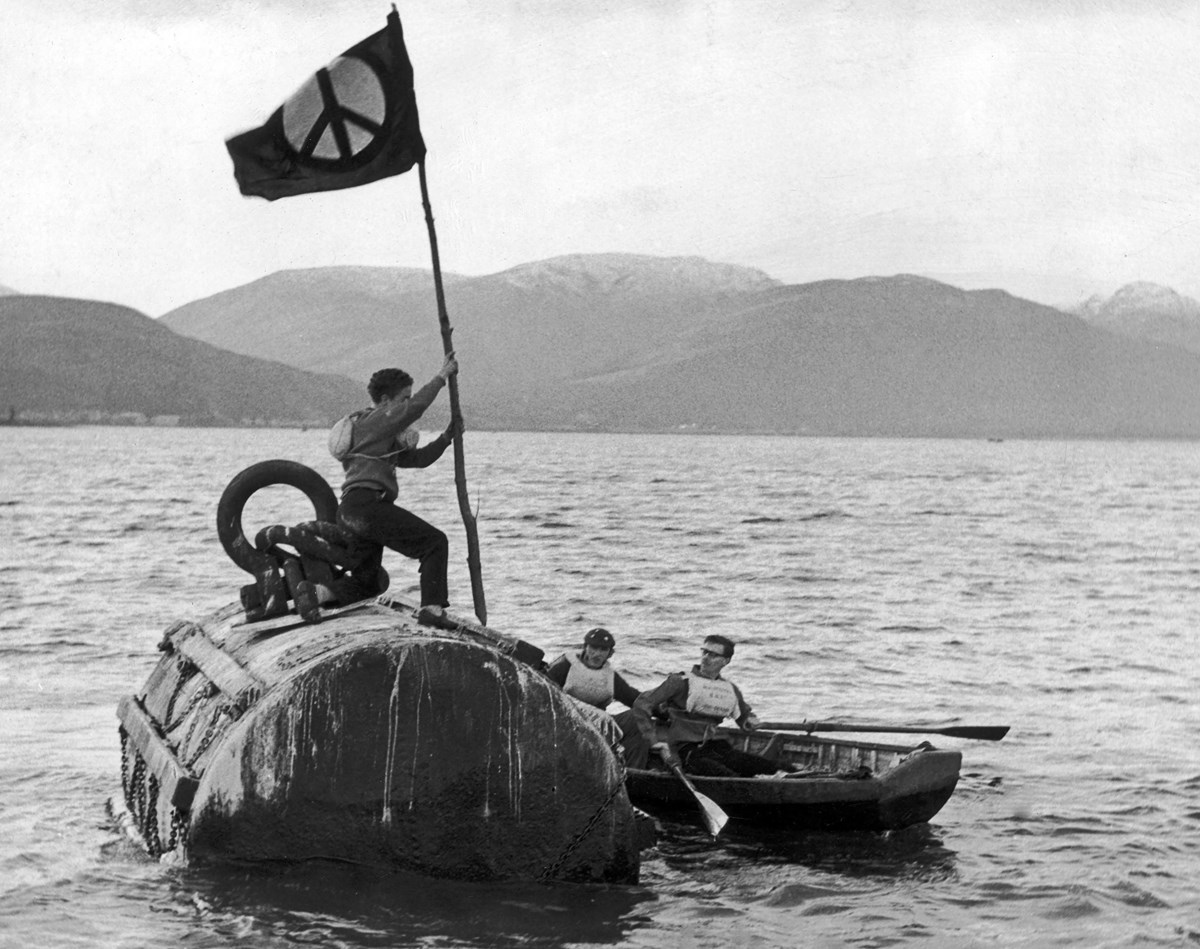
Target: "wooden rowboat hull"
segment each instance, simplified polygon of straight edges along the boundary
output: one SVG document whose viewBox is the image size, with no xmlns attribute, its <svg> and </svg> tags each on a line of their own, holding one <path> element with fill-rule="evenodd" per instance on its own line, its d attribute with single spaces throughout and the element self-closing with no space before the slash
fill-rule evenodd
<svg viewBox="0 0 1200 949">
<path fill-rule="evenodd" d="M 793 777 L 718 778 L 690 775 L 696 789 L 716 802 L 735 822 L 785 830 L 894 830 L 931 820 L 954 793 L 961 767 L 961 752 L 852 741 L 774 732 L 756 732 L 750 735 L 730 730 L 725 733 L 735 746 L 810 770 Z M 628 769 L 626 783 L 634 806 L 666 818 L 695 814 L 697 802 L 676 777 L 667 771 Z"/>
</svg>

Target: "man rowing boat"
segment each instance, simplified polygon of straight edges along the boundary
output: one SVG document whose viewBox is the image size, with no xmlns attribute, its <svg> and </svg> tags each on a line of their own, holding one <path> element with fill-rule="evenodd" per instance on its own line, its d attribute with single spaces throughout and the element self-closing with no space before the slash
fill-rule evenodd
<svg viewBox="0 0 1200 949">
<path fill-rule="evenodd" d="M 705 637 L 702 645 L 700 662 L 688 672 L 672 673 L 658 688 L 642 693 L 635 703 L 634 709 L 644 729 L 653 729 L 652 715 L 666 715 L 668 722 L 667 741 L 680 759 L 685 770 L 695 774 L 721 777 L 772 774 L 780 770 L 780 764 L 761 756 L 735 749 L 727 739 L 717 737 L 716 728 L 727 718 L 734 719 L 742 729 L 752 730 L 758 726 L 758 721 L 738 686 L 720 675 L 734 655 L 734 642 L 726 637 L 714 634 Z"/>
</svg>

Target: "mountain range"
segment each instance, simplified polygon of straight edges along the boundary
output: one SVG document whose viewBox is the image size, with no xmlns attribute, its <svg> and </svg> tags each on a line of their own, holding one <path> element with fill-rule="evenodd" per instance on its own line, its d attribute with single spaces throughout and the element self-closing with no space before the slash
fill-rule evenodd
<svg viewBox="0 0 1200 949">
<path fill-rule="evenodd" d="M 164 325 L 130 308 L 92 301 L 41 296 L 9 295 L 0 297 L 0 407 L 17 418 L 63 421 L 101 421 L 166 418 L 193 424 L 325 424 L 347 411 L 342 406 L 362 400 L 358 387 L 344 377 L 310 373 L 274 362 L 236 354 L 178 335 Z"/>
<path fill-rule="evenodd" d="M 567 404 L 576 405 L 583 382 L 601 376 L 623 373 L 633 366 L 657 365 L 688 356 L 726 332 L 740 309 L 780 283 L 758 271 L 691 258 L 654 258 L 612 254 L 556 258 L 481 277 L 443 276 L 455 347 L 464 368 L 460 386 L 473 424 L 485 427 L 658 429 L 652 413 L 624 414 L 611 425 L 591 421 L 595 414 L 587 405 L 567 411 Z M 271 358 L 305 369 L 342 373 L 364 381 L 378 368 L 396 364 L 424 382 L 442 363 L 442 343 L 431 273 L 360 267 L 278 272 L 241 288 L 200 300 L 164 315 L 160 320 L 176 331 L 238 352 Z"/>
<path fill-rule="evenodd" d="M 995 290 L 966 291 L 928 278 L 905 275 L 787 285 L 755 269 L 686 258 L 604 254 L 559 257 L 480 277 L 444 274 L 445 296 L 462 371 L 459 382 L 468 427 L 479 429 L 766 432 L 797 434 L 980 437 L 1200 436 L 1200 348 L 1192 351 L 1187 333 L 1200 327 L 1194 302 L 1154 285 L 1136 285 L 1068 313 Z M 308 385 L 332 398 L 304 410 L 335 417 L 365 402 L 365 379 L 381 366 L 401 365 L 422 383 L 440 366 L 442 345 L 432 275 L 427 271 L 397 268 L 333 267 L 280 272 L 178 308 L 157 321 L 126 311 L 178 341 L 218 348 L 192 351 L 200 361 L 256 358 L 258 400 L 267 400 L 264 364 L 311 374 L 278 381 L 283 388 Z M 3 308 L 42 298 L 0 297 L 0 332 L 7 332 Z M 430 428 L 445 424 L 444 398 L 425 420 Z M 240 409 L 214 406 L 209 392 L 208 414 L 232 419 Z M 283 402 L 276 418 L 301 418 L 295 405 Z M 212 378 L 238 373 L 226 360 Z M 1165 318 L 1176 330 L 1168 339 L 1158 329 Z"/>
<path fill-rule="evenodd" d="M 1163 436 L 1200 434 L 1200 356 L 1182 349 L 1120 334 L 1071 314 L 992 290 L 965 291 L 927 278 L 902 275 L 786 285 L 757 270 L 692 259 L 609 254 L 564 256 L 481 277 L 446 276 L 446 297 L 463 371 L 460 382 L 467 419 L 480 428 L 724 431 L 862 435 L 1015 436 Z M 423 381 L 439 364 L 441 346 L 431 277 L 425 272 L 328 268 L 282 272 L 165 314 L 162 321 L 177 331 L 218 345 L 312 370 L 345 373 L 362 380 L 382 365 L 399 364 Z"/>
</svg>

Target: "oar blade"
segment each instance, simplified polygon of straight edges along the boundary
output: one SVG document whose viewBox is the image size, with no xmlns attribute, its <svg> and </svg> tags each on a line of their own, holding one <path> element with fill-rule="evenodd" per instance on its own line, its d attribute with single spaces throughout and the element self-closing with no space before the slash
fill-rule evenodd
<svg viewBox="0 0 1200 949">
<path fill-rule="evenodd" d="M 657 750 L 667 765 L 692 796 L 701 810 L 705 825 L 712 837 L 716 838 L 729 820 L 728 814 L 713 800 L 699 791 L 685 773 L 677 756 L 668 746 L 664 745 Z"/>
<path fill-rule="evenodd" d="M 694 796 L 702 811 L 705 824 L 711 836 L 715 838 L 720 834 L 729 819 L 725 811 L 712 800 L 693 787 Z"/>
<path fill-rule="evenodd" d="M 1010 730 L 1010 726 L 952 726 L 941 729 L 938 733 L 946 736 L 980 740 L 995 741 L 1002 740 Z"/>
</svg>

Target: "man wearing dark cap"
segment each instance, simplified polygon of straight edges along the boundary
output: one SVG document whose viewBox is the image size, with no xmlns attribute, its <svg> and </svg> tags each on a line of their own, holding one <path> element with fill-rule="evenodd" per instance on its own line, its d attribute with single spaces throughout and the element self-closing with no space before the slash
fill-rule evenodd
<svg viewBox="0 0 1200 949">
<path fill-rule="evenodd" d="M 639 768 L 645 767 L 649 746 L 632 708 L 640 693 L 623 678 L 608 662 L 615 649 L 615 639 L 607 629 L 598 627 L 588 630 L 579 653 L 566 652 L 547 667 L 546 674 L 569 695 L 600 710 L 605 710 L 614 700 L 628 706 L 628 710 L 613 717 L 623 734 L 622 742 L 627 766 Z"/>
</svg>

